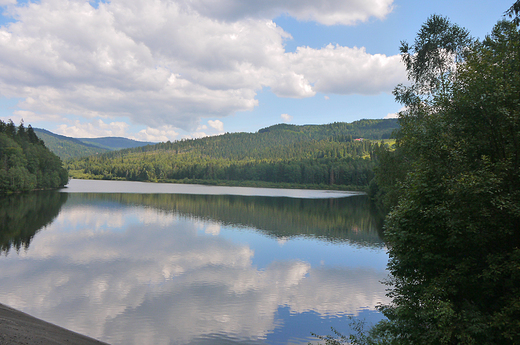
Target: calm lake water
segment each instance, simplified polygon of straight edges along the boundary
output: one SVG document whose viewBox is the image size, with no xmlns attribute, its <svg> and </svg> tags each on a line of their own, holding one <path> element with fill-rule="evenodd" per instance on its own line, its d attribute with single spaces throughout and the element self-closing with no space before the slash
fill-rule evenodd
<svg viewBox="0 0 520 345">
<path fill-rule="evenodd" d="M 68 187 L 60 191 L 14 195 L 0 200 L 0 302 L 55 324 L 112 344 L 305 344 L 316 339 L 310 333 L 331 334 L 330 326 L 348 334 L 350 318 L 360 318 L 372 324 L 383 317 L 374 308 L 380 302 L 386 303 L 384 280 L 388 257 L 379 233 L 381 218 L 370 209 L 366 196 L 339 192 L 309 191 L 157 184 L 130 182 L 72 180 Z"/>
</svg>

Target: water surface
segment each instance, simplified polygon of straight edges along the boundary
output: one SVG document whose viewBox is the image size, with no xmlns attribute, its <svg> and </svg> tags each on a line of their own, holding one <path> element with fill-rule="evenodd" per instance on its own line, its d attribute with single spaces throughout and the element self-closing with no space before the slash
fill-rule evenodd
<svg viewBox="0 0 520 345">
<path fill-rule="evenodd" d="M 379 302 L 386 302 L 385 286 L 380 283 L 386 276 L 387 253 L 379 234 L 380 219 L 369 209 L 366 196 L 300 198 L 277 191 L 276 197 L 247 196 L 228 190 L 221 195 L 202 195 L 197 192 L 176 194 L 131 192 L 128 188 L 125 193 L 99 193 L 119 189 L 121 184 L 102 181 L 78 181 L 99 192 L 86 193 L 76 185 L 59 192 L 32 193 L 0 199 L 0 223 L 6 226 L 0 234 L 0 302 L 61 326 L 113 344 L 306 344 L 314 339 L 309 333 L 328 334 L 331 327 L 348 332 L 349 317 L 361 318 L 373 323 L 382 317 L 374 308 Z"/>
<path fill-rule="evenodd" d="M 185 184 L 124 181 L 84 180 L 72 179 L 66 187 L 61 191 L 69 193 L 79 193 L 83 192 L 96 193 L 134 193 L 157 194 L 181 194 L 204 195 L 230 195 L 253 196 L 283 197 L 302 198 L 340 198 L 363 194 L 359 192 L 327 190 L 289 189 L 265 188 L 241 187 L 216 186 Z"/>
</svg>

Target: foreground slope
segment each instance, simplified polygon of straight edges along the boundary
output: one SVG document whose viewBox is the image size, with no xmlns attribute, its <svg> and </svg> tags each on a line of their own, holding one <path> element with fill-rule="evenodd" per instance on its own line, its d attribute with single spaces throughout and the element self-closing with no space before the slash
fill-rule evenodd
<svg viewBox="0 0 520 345">
<path fill-rule="evenodd" d="M 0 304 L 0 344 L 64 344 L 89 345 L 101 345 L 105 343 L 71 331 L 55 325 L 36 318 L 27 314 L 2 304 Z"/>
</svg>

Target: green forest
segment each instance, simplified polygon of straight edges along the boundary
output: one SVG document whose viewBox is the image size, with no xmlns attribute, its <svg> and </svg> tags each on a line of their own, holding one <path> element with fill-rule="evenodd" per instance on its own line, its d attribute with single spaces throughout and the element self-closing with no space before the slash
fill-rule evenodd
<svg viewBox="0 0 520 345">
<path fill-rule="evenodd" d="M 26 129 L 23 122 L 17 127 L 11 120 L 7 124 L 0 120 L 0 193 L 7 193 L 40 189 L 52 189 L 64 186 L 68 183 L 68 172 L 62 165 L 60 158 L 47 149 L 43 141 L 38 138 L 30 125 Z"/>
<path fill-rule="evenodd" d="M 374 176 L 373 170 L 377 160 L 378 152 L 389 145 L 387 140 L 398 126 L 396 119 L 387 120 L 362 120 L 351 123 L 335 123 L 327 125 L 309 125 L 301 126 L 282 124 L 262 129 L 255 133 L 229 133 L 218 136 L 198 139 L 188 139 L 111 152 L 65 162 L 73 178 L 120 179 L 135 181 L 205 183 L 219 184 L 264 183 L 305 186 L 317 188 L 366 188 Z"/>
<path fill-rule="evenodd" d="M 363 331 L 363 324 L 356 324 L 358 334 L 343 336 L 338 330 L 335 335 L 317 336 L 330 345 L 344 344 L 520 344 L 520 30 L 520 1 L 516 1 L 507 12 L 513 20 L 500 20 L 482 41 L 472 38 L 467 30 L 438 15 L 431 16 L 421 27 L 413 43 L 401 42 L 401 55 L 407 71 L 410 85 L 397 85 L 393 95 L 406 107 L 399 115 L 400 129 L 396 134 L 395 149 L 381 152 L 370 189 L 371 196 L 391 210 L 385 219 L 384 236 L 390 258 L 388 266 L 390 277 L 386 283 L 391 303 L 377 307 L 386 318 L 367 331 Z"/>
</svg>

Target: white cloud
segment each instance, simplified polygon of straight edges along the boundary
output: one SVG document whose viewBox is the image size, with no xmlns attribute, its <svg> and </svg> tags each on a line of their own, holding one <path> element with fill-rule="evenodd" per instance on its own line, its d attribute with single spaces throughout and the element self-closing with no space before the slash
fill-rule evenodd
<svg viewBox="0 0 520 345">
<path fill-rule="evenodd" d="M 222 121 L 218 120 L 208 120 L 207 124 L 208 122 L 209 127 L 206 125 L 199 125 L 195 131 L 190 133 L 189 135 L 184 135 L 183 138 L 187 139 L 200 138 L 222 134 L 224 133 L 224 125 Z"/>
<path fill-rule="evenodd" d="M 94 8 L 87 2 L 71 0 L 43 0 L 20 6 L 10 6 L 6 11 L 18 21 L 0 28 L 0 95 L 25 99 L 18 104 L 18 111 L 44 115 L 47 120 L 59 121 L 64 116 L 71 114 L 88 119 L 111 119 L 115 124 L 127 118 L 133 123 L 155 128 L 175 128 L 193 132 L 204 118 L 219 118 L 241 111 L 251 110 L 259 104 L 255 93 L 264 88 L 269 88 L 279 97 L 309 98 L 320 92 L 343 94 L 374 94 L 391 91 L 394 85 L 406 79 L 398 56 L 371 55 L 361 48 L 350 48 L 330 45 L 322 49 L 301 47 L 294 53 L 285 53 L 284 40 L 292 38 L 289 34 L 272 22 L 272 18 L 284 13 L 302 20 L 311 20 L 326 24 L 353 24 L 371 17 L 382 18 L 391 10 L 393 0 L 347 1 L 341 0 L 268 1 L 210 0 L 178 1 L 113 0 Z M 139 135 L 171 138 L 172 134 L 158 135 L 146 130 Z M 81 130 L 81 126 L 75 125 L 68 134 Z M 206 134 L 197 130 L 193 136 Z"/>
<path fill-rule="evenodd" d="M 385 119 L 389 119 L 396 118 L 400 117 L 398 115 L 398 113 L 388 113 L 384 118 Z"/>
<path fill-rule="evenodd" d="M 273 75 L 273 81 L 270 83 L 271 89 L 277 96 L 284 97 L 300 98 L 311 97 L 316 94 L 306 77 L 303 73 L 299 74 L 293 71 L 288 70 L 287 72 L 281 72 L 281 74 Z M 288 59 L 285 63 L 289 64 Z"/>
<path fill-rule="evenodd" d="M 365 1 L 353 0 L 275 0 L 255 1 L 227 0 L 220 1 L 204 0 L 184 0 L 184 6 L 193 8 L 198 12 L 206 16 L 226 20 L 237 20 L 250 17 L 257 17 L 272 18 L 282 14 L 286 14 L 299 20 L 312 21 L 327 25 L 334 25 L 338 24 L 351 25 L 368 20 L 371 17 L 382 19 L 391 12 L 393 0 L 369 0 Z"/>
<path fill-rule="evenodd" d="M 201 138 L 209 136 L 209 135 L 204 132 L 198 131 L 192 133 L 188 136 L 183 137 L 187 139 Z"/>
<path fill-rule="evenodd" d="M 79 138 L 91 138 L 109 136 L 126 136 L 126 131 L 129 126 L 126 122 L 114 122 L 106 123 L 99 119 L 86 123 L 82 123 L 78 120 L 74 122 L 74 124 L 70 126 L 66 124 L 61 125 L 54 131 L 58 134 Z"/>
<path fill-rule="evenodd" d="M 12 115 L 4 117 L 0 117 L 0 120 L 4 121 L 4 122 L 10 119 L 16 124 L 20 123 L 22 119 L 26 124 L 30 124 L 39 121 L 44 121 L 65 122 L 66 118 L 60 115 L 54 114 L 43 114 L 35 113 L 31 111 L 23 110 L 14 110 Z"/>
<path fill-rule="evenodd" d="M 222 121 L 218 120 L 209 120 L 208 122 L 209 126 L 215 129 L 220 133 L 223 133 L 224 131 L 224 125 Z"/>
<path fill-rule="evenodd" d="M 168 125 L 164 125 L 157 128 L 148 127 L 142 130 L 137 133 L 136 137 L 132 138 L 133 139 L 141 141 L 160 142 L 173 141 L 177 139 L 179 134 L 173 126 Z"/>
<path fill-rule="evenodd" d="M 399 113 L 406 110 L 408 108 L 406 107 L 402 107 L 398 112 L 394 113 L 388 113 L 384 118 L 384 119 L 399 118 Z"/>
<path fill-rule="evenodd" d="M 17 3 L 17 0 L 0 0 L 0 6 L 13 5 Z"/>
<path fill-rule="evenodd" d="M 293 116 L 286 114 L 281 114 L 281 117 L 282 121 L 287 123 L 292 121 L 293 117 Z"/>
<path fill-rule="evenodd" d="M 375 94 L 391 91 L 397 84 L 406 80 L 406 75 L 402 66 L 401 57 L 397 55 L 389 57 L 381 54 L 368 54 L 364 48 L 350 48 L 330 44 L 322 49 L 315 49 L 307 47 L 298 47 L 296 53 L 288 54 L 288 62 L 297 73 L 302 73 L 313 86 L 313 91 L 340 94 Z"/>
</svg>

